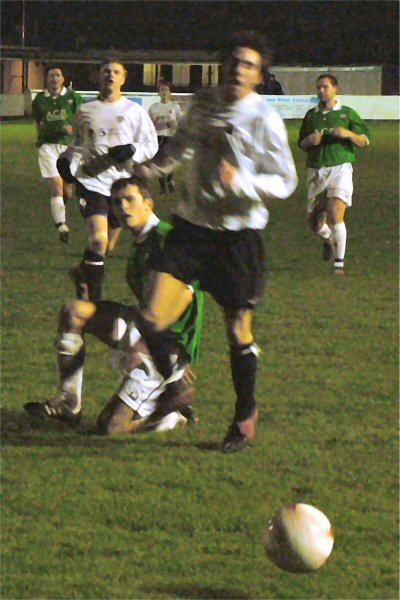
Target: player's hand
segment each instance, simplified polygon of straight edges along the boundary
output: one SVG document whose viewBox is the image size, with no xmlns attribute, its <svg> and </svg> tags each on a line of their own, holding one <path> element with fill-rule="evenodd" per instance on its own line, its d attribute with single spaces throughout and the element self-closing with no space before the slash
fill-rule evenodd
<svg viewBox="0 0 400 600">
<path fill-rule="evenodd" d="M 139 177 L 144 179 L 148 179 L 152 178 L 153 174 L 151 169 L 150 167 L 143 164 L 136 164 L 134 168 L 134 172 L 133 174 Z"/>
<path fill-rule="evenodd" d="M 218 168 L 218 172 L 222 185 L 226 188 L 231 188 L 234 179 L 237 172 L 237 169 L 230 163 L 226 159 L 221 159 Z"/>
<path fill-rule="evenodd" d="M 186 368 L 184 373 L 182 377 L 182 379 L 186 384 L 190 384 L 194 382 L 197 378 L 197 377 L 192 367 L 193 366 L 189 364 Z"/>
<path fill-rule="evenodd" d="M 72 135 L 73 131 L 73 129 L 71 125 L 66 124 L 66 125 L 63 126 L 61 130 L 64 135 Z"/>
<path fill-rule="evenodd" d="M 124 145 L 120 145 L 109 148 L 108 152 L 108 156 L 113 160 L 118 163 L 122 163 L 129 159 L 133 156 L 135 152 L 135 148 L 133 144 L 126 144 Z"/>
<path fill-rule="evenodd" d="M 57 160 L 56 166 L 59 173 L 63 180 L 67 182 L 68 183 L 74 183 L 76 180 L 74 176 L 72 174 L 70 170 L 70 163 L 68 159 L 64 156 L 61 155 Z"/>
<path fill-rule="evenodd" d="M 330 129 L 330 135 L 331 135 L 335 137 L 344 139 L 347 138 L 351 137 L 351 132 L 345 128 L 343 127 L 338 127 Z"/>
<path fill-rule="evenodd" d="M 321 144 L 323 133 L 317 130 L 310 134 L 307 138 L 307 140 L 310 146 L 317 146 Z"/>
</svg>

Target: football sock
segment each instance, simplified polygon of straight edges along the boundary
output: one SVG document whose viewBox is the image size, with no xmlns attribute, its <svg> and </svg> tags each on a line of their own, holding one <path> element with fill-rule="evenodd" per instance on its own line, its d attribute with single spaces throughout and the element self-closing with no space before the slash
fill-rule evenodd
<svg viewBox="0 0 400 600">
<path fill-rule="evenodd" d="M 102 289 L 105 275 L 104 260 L 103 256 L 94 252 L 87 248 L 84 252 L 83 259 L 80 265 L 81 274 L 88 287 L 89 300 L 96 302 L 100 301 L 102 298 Z"/>
<path fill-rule="evenodd" d="M 82 345 L 77 353 L 73 355 L 60 351 L 62 346 L 59 341 L 57 348 L 58 366 L 60 382 L 60 388 L 61 392 L 69 395 L 73 395 L 75 399 L 75 405 L 70 407 L 77 413 L 81 408 L 81 400 L 83 373 L 86 350 L 85 345 Z M 76 334 L 68 334 L 72 336 Z"/>
<path fill-rule="evenodd" d="M 333 233 L 333 237 L 335 244 L 335 258 L 334 267 L 343 267 L 344 260 L 345 256 L 346 247 L 347 231 L 345 223 L 341 222 L 334 225 L 332 229 Z"/>
<path fill-rule="evenodd" d="M 164 379 L 169 379 L 172 374 L 172 367 L 170 358 L 170 354 L 176 352 L 168 331 L 156 331 L 152 323 L 143 317 L 143 316 L 138 310 L 134 310 L 134 320 L 136 327 L 146 342 L 157 369 Z"/>
<path fill-rule="evenodd" d="M 317 235 L 318 235 L 324 239 L 327 240 L 331 237 L 332 232 L 330 227 L 325 223 L 317 233 Z"/>
<path fill-rule="evenodd" d="M 255 392 L 255 388 L 257 364 L 257 357 L 259 353 L 259 349 L 255 343 L 241 345 L 232 345 L 230 348 L 230 358 L 232 379 L 237 398 L 235 406 L 235 421 L 242 421 L 248 419 L 254 412 L 256 407 Z"/>
<path fill-rule="evenodd" d="M 66 214 L 64 201 L 61 196 L 55 196 L 57 197 L 52 197 L 50 201 L 51 205 L 51 213 L 56 226 L 65 223 L 66 219 Z"/>
</svg>

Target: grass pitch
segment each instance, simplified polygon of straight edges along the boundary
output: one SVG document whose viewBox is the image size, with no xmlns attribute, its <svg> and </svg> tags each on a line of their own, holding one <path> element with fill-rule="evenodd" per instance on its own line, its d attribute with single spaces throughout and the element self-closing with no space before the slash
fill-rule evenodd
<svg viewBox="0 0 400 600">
<path fill-rule="evenodd" d="M 2 328 L 3 455 L 2 466 L 2 598 L 7 599 L 261 599 L 368 599 L 398 598 L 398 351 L 398 125 L 391 123 L 372 123 L 373 140 L 369 150 L 359 151 L 355 169 L 354 207 L 347 214 L 348 245 L 345 277 L 333 277 L 321 257 L 321 243 L 306 228 L 304 156 L 295 146 L 299 123 L 289 122 L 289 132 L 300 178 L 298 189 L 287 202 L 270 201 L 270 223 L 265 232 L 268 261 L 268 284 L 264 299 L 255 316 L 256 339 L 262 350 L 258 380 L 260 419 L 259 433 L 253 447 L 233 456 L 220 454 L 219 445 L 233 412 L 233 401 L 226 342 L 218 307 L 207 297 L 206 320 L 198 375 L 197 426 L 168 433 L 107 439 L 95 434 L 95 417 L 115 388 L 119 374 L 108 367 L 107 352 L 100 342 L 89 338 L 81 425 L 74 431 L 55 423 L 34 423 L 21 410 L 25 401 L 47 399 L 56 389 L 57 378 L 53 348 L 58 310 L 65 299 L 74 295 L 66 271 L 78 262 L 86 241 L 75 198 L 69 206 L 70 246 L 60 246 L 50 215 L 48 193 L 38 173 L 33 123 L 2 123 Z M 325 566 L 312 574 L 297 576 L 278 570 L 264 555 L 261 538 L 268 518 L 282 505 L 289 502 L 311 503 L 326 513 L 337 532 L 333 553 Z M 131 296 L 123 278 L 130 237 L 124 234 L 114 259 L 107 263 L 105 297 L 131 302 Z M 164 218 L 171 212 L 172 198 L 158 202 L 157 212 Z M 183 185 L 184 171 L 177 176 L 177 192 Z"/>
</svg>

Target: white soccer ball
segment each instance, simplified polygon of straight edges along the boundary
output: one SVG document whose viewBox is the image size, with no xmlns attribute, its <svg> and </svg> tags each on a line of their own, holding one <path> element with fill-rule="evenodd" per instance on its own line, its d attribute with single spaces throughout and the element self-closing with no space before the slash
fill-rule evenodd
<svg viewBox="0 0 400 600">
<path fill-rule="evenodd" d="M 271 518 L 266 527 L 263 539 L 265 551 L 268 557 L 281 569 L 295 573 L 305 573 L 319 568 L 325 563 L 332 551 L 334 542 L 334 533 L 328 518 L 321 511 L 310 505 L 298 503 L 299 504 L 289 504 L 281 509 Z"/>
</svg>

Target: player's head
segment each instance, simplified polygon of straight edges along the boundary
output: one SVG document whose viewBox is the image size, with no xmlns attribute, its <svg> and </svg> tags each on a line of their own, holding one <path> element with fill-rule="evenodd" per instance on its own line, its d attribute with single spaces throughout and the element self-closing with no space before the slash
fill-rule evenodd
<svg viewBox="0 0 400 600">
<path fill-rule="evenodd" d="M 162 82 L 164 81 L 160 82 L 159 83 L 157 89 L 159 95 L 162 102 L 166 103 L 170 101 L 172 96 L 172 84 L 168 82 Z"/>
<path fill-rule="evenodd" d="M 120 179 L 114 182 L 111 188 L 111 208 L 123 227 L 139 231 L 144 228 L 153 212 L 154 204 L 151 193 L 145 181 L 135 175 L 130 178 L 126 178 Z"/>
<path fill-rule="evenodd" d="M 268 67 L 269 59 L 269 52 L 262 36 L 256 32 L 250 31 L 243 31 L 235 34 L 231 37 L 227 46 L 221 54 L 223 85 L 226 97 L 231 100 L 238 100 L 243 98 L 253 91 L 257 86 L 261 84 Z"/>
<path fill-rule="evenodd" d="M 49 65 L 46 69 L 46 84 L 47 90 L 53 94 L 60 93 L 63 87 L 64 82 L 64 78 L 62 68 L 58 65 Z"/>
<path fill-rule="evenodd" d="M 105 59 L 100 67 L 99 78 L 100 94 L 105 97 L 109 96 L 114 93 L 120 91 L 126 80 L 126 75 L 127 73 L 124 65 L 120 62 L 114 59 Z"/>
<path fill-rule="evenodd" d="M 326 103 L 333 99 L 336 95 L 338 90 L 338 82 L 336 77 L 330 73 L 326 73 L 319 76 L 316 81 L 317 94 L 319 99 L 321 103 Z"/>
</svg>

